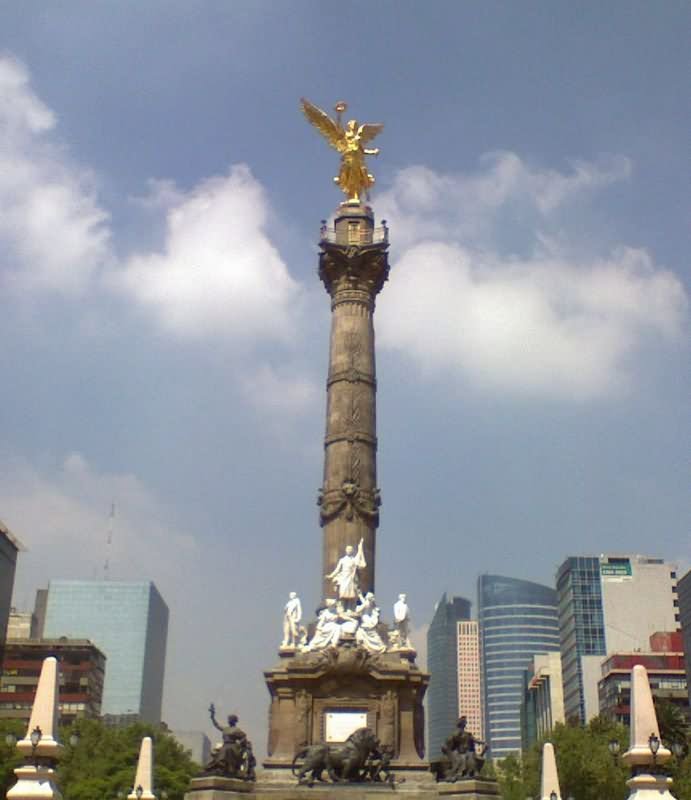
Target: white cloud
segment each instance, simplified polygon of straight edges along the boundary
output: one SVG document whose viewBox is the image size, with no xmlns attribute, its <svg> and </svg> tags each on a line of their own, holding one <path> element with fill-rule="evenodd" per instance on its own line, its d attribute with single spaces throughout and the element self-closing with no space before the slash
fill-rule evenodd
<svg viewBox="0 0 691 800">
<path fill-rule="evenodd" d="M 95 200 L 93 175 L 72 164 L 68 155 L 47 136 L 56 126 L 55 116 L 31 90 L 27 71 L 20 63 L 8 57 L 0 57 L 0 250 L 3 254 L 0 269 L 6 288 L 21 292 L 27 289 L 55 290 L 70 293 L 83 291 L 95 270 L 110 260 L 108 216 Z"/>
<path fill-rule="evenodd" d="M 21 568 L 16 575 L 20 593 L 44 584 L 51 578 L 100 578 L 104 576 L 104 564 L 108 557 L 110 576 L 114 579 L 152 579 L 163 585 L 175 583 L 179 569 L 180 552 L 189 561 L 198 550 L 192 537 L 170 525 L 165 505 L 133 474 L 101 473 L 89 465 L 80 453 L 71 453 L 57 467 L 39 467 L 9 458 L 0 460 L 0 507 L 3 511 L 3 520 L 28 549 L 21 556 Z M 116 506 L 112 544 L 107 547 L 109 510 L 113 501 Z"/>
<path fill-rule="evenodd" d="M 307 377 L 297 374 L 293 370 L 287 371 L 280 371 L 270 365 L 261 365 L 253 371 L 247 372 L 242 376 L 241 387 L 244 395 L 255 408 L 278 415 L 288 414 L 292 415 L 302 413 L 314 407 L 320 395 L 318 390 L 313 381 Z"/>
<path fill-rule="evenodd" d="M 397 237 L 401 230 L 405 240 L 378 308 L 379 340 L 383 346 L 399 350 L 414 360 L 424 372 L 456 372 L 477 383 L 505 391 L 584 398 L 601 395 L 622 387 L 628 381 L 631 357 L 651 333 L 671 340 L 680 339 L 689 305 L 681 283 L 674 274 L 656 266 L 646 251 L 619 246 L 604 257 L 577 257 L 560 249 L 531 224 L 525 226 L 531 244 L 525 257 L 503 254 L 497 223 L 499 212 L 511 201 L 518 217 L 522 209 L 543 216 L 585 189 L 596 189 L 629 175 L 629 162 L 615 159 L 608 170 L 581 163 L 568 176 L 549 171 L 531 171 L 515 155 L 503 154 L 490 159 L 487 174 L 469 178 L 438 175 L 420 167 L 402 171 L 384 200 Z"/>
<path fill-rule="evenodd" d="M 493 236 L 496 244 L 496 226 L 500 211 L 510 212 L 515 221 L 536 224 L 569 202 L 616 182 L 628 179 L 632 171 L 631 161 L 621 156 L 609 159 L 600 166 L 581 161 L 573 161 L 569 173 L 563 174 L 551 169 L 534 168 L 512 152 L 487 153 L 481 160 L 481 169 L 473 174 L 442 174 L 423 166 L 411 166 L 398 172 L 390 189 L 378 196 L 376 205 L 379 216 L 388 219 L 395 234 L 395 245 L 403 248 L 423 239 L 446 239 L 460 236 L 466 241 L 484 241 Z"/>
<path fill-rule="evenodd" d="M 299 300 L 299 289 L 269 238 L 266 230 L 269 207 L 262 188 L 245 165 L 235 165 L 226 176 L 207 179 L 185 195 L 167 182 L 155 184 L 157 202 L 168 205 L 166 242 L 163 252 L 138 254 L 130 258 L 118 282 L 144 308 L 153 311 L 158 321 L 169 331 L 180 336 L 199 336 L 217 333 L 229 333 L 244 340 L 250 338 L 287 340 L 294 334 L 296 305 Z"/>
</svg>

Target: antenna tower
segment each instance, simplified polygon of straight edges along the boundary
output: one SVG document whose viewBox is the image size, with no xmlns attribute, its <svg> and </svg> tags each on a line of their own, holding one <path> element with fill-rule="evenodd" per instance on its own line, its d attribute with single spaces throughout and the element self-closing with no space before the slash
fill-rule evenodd
<svg viewBox="0 0 691 800">
<path fill-rule="evenodd" d="M 106 555 L 103 568 L 104 576 L 104 580 L 107 581 L 110 579 L 110 555 L 114 529 L 115 505 L 112 501 L 108 520 L 108 524 L 106 546 Z"/>
</svg>

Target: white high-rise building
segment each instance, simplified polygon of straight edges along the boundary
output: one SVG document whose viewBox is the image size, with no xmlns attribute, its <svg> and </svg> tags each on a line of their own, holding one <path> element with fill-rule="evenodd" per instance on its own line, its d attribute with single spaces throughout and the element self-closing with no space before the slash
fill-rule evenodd
<svg viewBox="0 0 691 800">
<path fill-rule="evenodd" d="M 601 676 L 600 665 L 606 654 L 648 649 L 650 636 L 657 631 L 676 631 L 680 628 L 677 588 L 677 566 L 661 558 L 632 554 L 604 554 L 597 557 L 569 557 L 557 571 L 557 589 L 559 600 L 559 622 L 566 719 L 578 719 L 584 723 L 599 713 L 597 683 Z"/>
<path fill-rule="evenodd" d="M 459 713 L 467 716 L 467 729 L 472 732 L 476 739 L 484 740 L 483 724 L 481 671 L 479 629 L 477 621 L 473 620 L 457 621 L 458 665 L 458 705 Z"/>
</svg>

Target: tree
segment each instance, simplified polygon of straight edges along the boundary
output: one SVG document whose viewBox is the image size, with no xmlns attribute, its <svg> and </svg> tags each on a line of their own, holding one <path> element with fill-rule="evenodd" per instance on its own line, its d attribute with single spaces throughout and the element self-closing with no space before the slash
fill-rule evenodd
<svg viewBox="0 0 691 800">
<path fill-rule="evenodd" d="M 496 765 L 496 771 L 502 800 L 524 800 L 528 795 L 524 778 L 524 767 L 520 759 L 514 755 L 509 755 L 499 761 Z"/>
<path fill-rule="evenodd" d="M 16 778 L 14 774 L 14 769 L 23 763 L 23 759 L 18 753 L 15 745 L 6 743 L 6 736 L 11 734 L 18 739 L 23 737 L 26 732 L 26 725 L 18 721 L 12 720 L 0 720 L 0 797 L 4 798 L 8 790 L 16 782 Z"/>
<path fill-rule="evenodd" d="M 622 752 L 628 747 L 628 730 L 623 726 L 602 717 L 597 717 L 587 726 L 557 724 L 547 739 L 554 745 L 562 795 L 577 800 L 625 800 L 629 793 L 625 784 L 630 772 L 621 762 L 615 763 L 608 749 L 609 741 L 616 738 L 620 743 Z M 539 791 L 542 741 L 524 755 L 522 779 L 525 791 L 521 799 L 537 796 Z"/>
<path fill-rule="evenodd" d="M 688 753 L 688 726 L 686 718 L 680 707 L 664 699 L 655 698 L 654 703 L 661 738 L 664 744 L 670 748 L 675 744 L 680 744 L 684 749 L 684 754 Z"/>
<path fill-rule="evenodd" d="M 61 730 L 61 741 L 68 742 L 73 731 L 79 734 L 79 743 L 75 746 L 67 745 L 59 769 L 61 789 L 65 800 L 102 800 L 116 797 L 119 790 L 126 795 L 132 789 L 141 741 L 144 736 L 151 736 L 154 742 L 154 785 L 158 796 L 165 789 L 170 800 L 182 800 L 188 788 L 190 778 L 199 771 L 199 767 L 177 741 L 167 732 L 149 725 L 137 724 L 122 728 L 110 728 L 95 720 L 80 720 L 71 727 Z"/>
</svg>

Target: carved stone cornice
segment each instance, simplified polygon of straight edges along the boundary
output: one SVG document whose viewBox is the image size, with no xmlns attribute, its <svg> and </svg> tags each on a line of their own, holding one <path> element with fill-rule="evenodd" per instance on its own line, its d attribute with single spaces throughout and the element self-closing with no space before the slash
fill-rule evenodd
<svg viewBox="0 0 691 800">
<path fill-rule="evenodd" d="M 322 241 L 319 257 L 319 275 L 334 302 L 371 302 L 382 288 L 384 283 L 388 279 L 389 267 L 387 255 L 388 243 L 377 243 L 362 245 L 340 245 Z"/>
<path fill-rule="evenodd" d="M 362 442 L 377 448 L 377 440 L 375 436 L 365 431 L 360 431 L 349 430 L 339 433 L 329 434 L 325 437 L 324 442 L 325 446 L 338 442 L 346 441 L 351 443 Z"/>
<path fill-rule="evenodd" d="M 327 388 L 338 381 L 345 381 L 350 383 L 361 382 L 365 383 L 376 389 L 376 379 L 370 374 L 361 371 L 357 369 L 352 368 L 347 370 L 335 371 L 328 376 L 327 383 Z"/>
<path fill-rule="evenodd" d="M 323 526 L 340 515 L 344 515 L 347 520 L 352 520 L 356 515 L 374 525 L 378 525 L 379 519 L 379 508 L 381 504 L 380 490 L 375 488 L 371 490 L 363 489 L 353 481 L 345 481 L 339 489 L 325 491 L 320 488 L 317 503 L 320 507 L 320 524 Z"/>
</svg>

